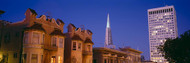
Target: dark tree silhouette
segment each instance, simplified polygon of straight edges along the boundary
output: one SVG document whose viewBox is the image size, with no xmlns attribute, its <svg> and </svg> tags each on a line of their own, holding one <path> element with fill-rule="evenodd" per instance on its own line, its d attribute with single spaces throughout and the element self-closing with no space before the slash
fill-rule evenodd
<svg viewBox="0 0 190 63">
<path fill-rule="evenodd" d="M 162 52 L 159 53 L 163 53 L 163 54 L 165 58 L 166 59 L 171 63 L 190 63 L 190 30 L 188 31 L 187 31 L 183 34 L 179 36 L 181 37 L 174 39 L 167 39 L 165 43 L 163 44 L 165 45 L 161 45 L 157 48 Z"/>
<path fill-rule="evenodd" d="M 6 12 L 1 10 L 0 11 L 0 15 Z"/>
<path fill-rule="evenodd" d="M 142 54 L 141 59 L 141 61 L 145 61 L 145 58 Z"/>
</svg>

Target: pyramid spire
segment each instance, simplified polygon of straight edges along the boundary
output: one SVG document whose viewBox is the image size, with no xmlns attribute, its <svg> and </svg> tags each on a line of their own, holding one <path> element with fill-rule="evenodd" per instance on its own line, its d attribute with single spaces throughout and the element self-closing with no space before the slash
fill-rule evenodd
<svg viewBox="0 0 190 63">
<path fill-rule="evenodd" d="M 110 28 L 110 23 L 109 14 L 108 12 L 107 19 L 107 28 Z"/>
<path fill-rule="evenodd" d="M 107 24 L 106 29 L 105 42 L 105 47 L 114 49 L 115 47 L 113 44 L 112 40 L 112 36 L 110 24 L 109 14 L 108 12 L 107 19 Z"/>
</svg>

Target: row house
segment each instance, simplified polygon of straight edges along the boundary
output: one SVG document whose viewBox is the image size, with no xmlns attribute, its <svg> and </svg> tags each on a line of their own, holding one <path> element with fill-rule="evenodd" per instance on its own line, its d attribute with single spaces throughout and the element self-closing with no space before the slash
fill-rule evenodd
<svg viewBox="0 0 190 63">
<path fill-rule="evenodd" d="M 66 35 L 65 41 L 66 39 L 65 44 L 66 44 L 65 47 L 65 51 L 68 51 L 64 53 L 65 57 L 67 57 L 64 62 L 67 63 L 92 63 L 93 57 L 92 47 L 94 43 L 92 41 L 92 32 L 89 30 L 83 30 L 80 28 L 76 28 L 73 24 L 69 24 L 67 28 L 68 28 L 68 32 L 64 34 Z"/>
</svg>

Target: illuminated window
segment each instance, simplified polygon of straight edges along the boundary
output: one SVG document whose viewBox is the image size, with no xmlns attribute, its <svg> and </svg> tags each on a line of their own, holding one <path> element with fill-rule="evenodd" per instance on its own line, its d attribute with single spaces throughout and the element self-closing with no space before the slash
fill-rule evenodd
<svg viewBox="0 0 190 63">
<path fill-rule="evenodd" d="M 76 50 L 76 42 L 73 42 L 73 50 Z"/>
<path fill-rule="evenodd" d="M 51 61 L 51 63 L 55 63 L 56 57 L 57 56 L 52 56 Z"/>
<path fill-rule="evenodd" d="M 61 63 L 62 61 L 62 57 L 60 55 L 58 58 L 58 63 Z"/>
<path fill-rule="evenodd" d="M 35 44 L 39 44 L 39 33 L 33 32 L 33 43 Z"/>
</svg>

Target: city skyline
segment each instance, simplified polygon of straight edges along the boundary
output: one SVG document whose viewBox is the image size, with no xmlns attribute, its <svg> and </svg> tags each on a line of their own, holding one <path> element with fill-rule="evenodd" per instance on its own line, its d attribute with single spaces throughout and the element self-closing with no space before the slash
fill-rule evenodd
<svg viewBox="0 0 190 63">
<path fill-rule="evenodd" d="M 112 1 L 73 1 L 53 1 L 47 0 L 49 1 L 28 1 L 30 2 L 24 1 L 3 1 L 1 5 L 0 9 L 5 11 L 5 12 L 0 19 L 6 20 L 12 22 L 22 21 L 25 16 L 23 15 L 25 12 L 27 8 L 31 8 L 35 10 L 38 14 L 37 18 L 38 17 L 44 14 L 48 14 L 53 17 L 62 19 L 66 24 L 66 26 L 70 23 L 72 23 L 79 27 L 82 25 L 86 25 L 85 29 L 89 29 L 93 31 L 93 42 L 95 42 L 94 48 L 95 47 L 105 46 L 104 45 L 105 30 L 106 24 L 106 16 L 108 12 L 110 13 L 112 20 L 112 31 L 113 41 L 114 43 L 117 47 L 130 46 L 135 49 L 139 48 L 139 50 L 145 52 L 141 55 L 143 55 L 148 59 L 149 59 L 149 55 L 148 26 L 147 9 L 161 7 L 165 6 L 162 1 L 158 0 L 152 1 L 153 0 L 141 1 Z M 169 5 L 174 5 L 176 9 L 179 33 L 179 35 L 186 31 L 190 29 L 190 11 L 188 5 L 190 5 L 188 0 L 180 1 L 173 1 L 169 0 L 165 3 Z M 64 33 L 67 31 L 65 29 Z M 26 3 L 21 3 L 24 2 Z"/>
</svg>

